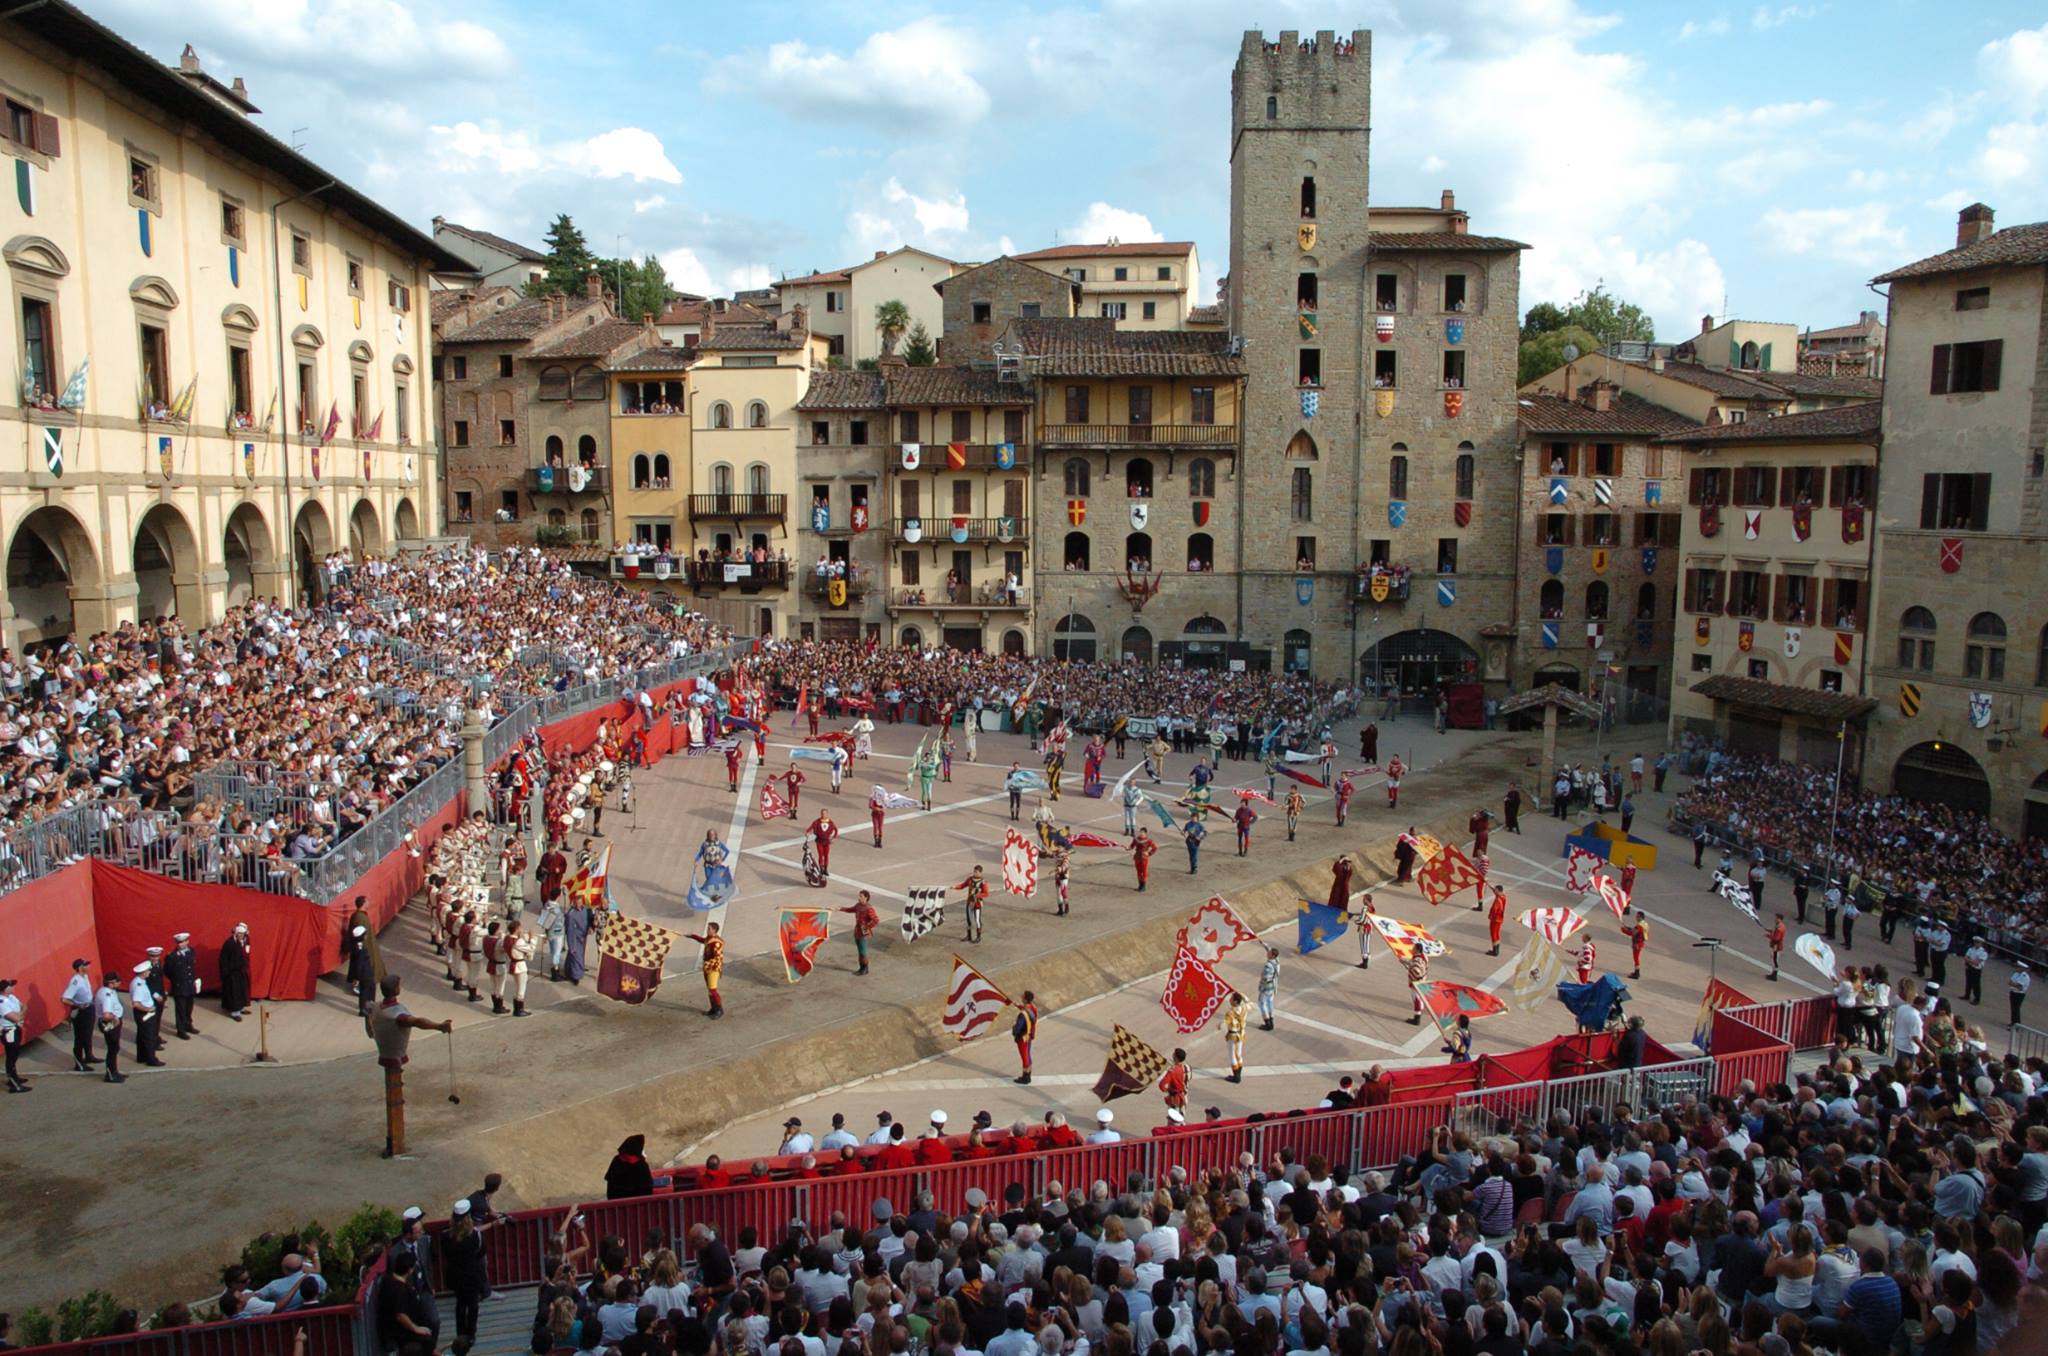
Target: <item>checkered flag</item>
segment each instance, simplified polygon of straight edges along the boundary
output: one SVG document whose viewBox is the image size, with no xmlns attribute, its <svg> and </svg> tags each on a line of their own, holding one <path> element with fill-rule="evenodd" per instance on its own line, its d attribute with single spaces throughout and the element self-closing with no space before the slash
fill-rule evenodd
<svg viewBox="0 0 2048 1356">
<path fill-rule="evenodd" d="M 660 984 L 664 963 L 678 935 L 644 920 L 620 914 L 612 917 L 602 936 L 598 990 L 602 995 L 627 1003 L 637 1004 L 645 1001 Z"/>
<path fill-rule="evenodd" d="M 914 941 L 942 926 L 944 919 L 946 890 L 941 887 L 909 890 L 900 925 L 902 937 L 907 942 Z"/>
<path fill-rule="evenodd" d="M 1098 1101 L 1107 1102 L 1119 1096 L 1145 1092 L 1166 1071 L 1169 1062 L 1160 1053 L 1119 1024 L 1113 1026 L 1112 1041 L 1105 1068 L 1093 1091 Z"/>
</svg>

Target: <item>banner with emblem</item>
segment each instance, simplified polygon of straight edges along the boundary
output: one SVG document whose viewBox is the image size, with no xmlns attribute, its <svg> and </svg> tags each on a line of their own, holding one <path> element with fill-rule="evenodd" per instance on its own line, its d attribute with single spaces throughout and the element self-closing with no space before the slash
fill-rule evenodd
<svg viewBox="0 0 2048 1356">
<path fill-rule="evenodd" d="M 1783 653 L 1788 660 L 1798 657 L 1802 643 L 1802 628 L 1789 626 L 1784 629 L 1782 640 Z"/>
<path fill-rule="evenodd" d="M 174 439 L 170 436 L 159 435 L 157 439 L 157 449 L 160 472 L 165 478 L 173 476 L 175 464 Z M 314 448 L 316 458 L 314 476 L 318 479 L 317 458 L 318 449 Z"/>
<path fill-rule="evenodd" d="M 1014 469 L 1017 459 L 1015 443 L 1003 442 L 995 445 L 995 464 L 997 469 L 1002 470 Z"/>
<path fill-rule="evenodd" d="M 1613 481 L 1609 478 L 1596 478 L 1593 483 L 1595 498 L 1598 504 L 1602 507 L 1611 506 L 1613 498 Z"/>
<path fill-rule="evenodd" d="M 1597 649 L 1604 641 L 1604 622 L 1598 621 L 1588 622 L 1586 627 L 1587 643 L 1588 649 Z"/>
<path fill-rule="evenodd" d="M 1834 636 L 1834 663 L 1844 667 L 1853 661 L 1855 636 L 1851 632 L 1837 632 Z"/>
<path fill-rule="evenodd" d="M 1316 246 L 1318 235 L 1318 228 L 1316 222 L 1299 223 L 1297 230 L 1297 238 L 1299 247 L 1302 252 L 1312 251 Z"/>
<path fill-rule="evenodd" d="M 1661 506 L 1662 493 L 1661 482 L 1653 480 L 1645 483 L 1644 492 L 1646 505 L 1653 506 Z"/>
<path fill-rule="evenodd" d="M 1376 603 L 1383 603 L 1391 593 L 1391 579 L 1384 571 L 1376 571 L 1371 576 L 1368 588 L 1371 599 Z"/>
<path fill-rule="evenodd" d="M 1922 694 L 1918 685 L 1910 682 L 1900 684 L 1898 696 L 1898 706 L 1903 717 L 1911 718 L 1917 715 L 1921 706 Z"/>
<path fill-rule="evenodd" d="M 1595 575 L 1605 575 L 1610 562 L 1610 549 L 1605 547 L 1595 547 L 1591 554 L 1591 566 Z"/>
<path fill-rule="evenodd" d="M 827 598 L 830 605 L 835 608 L 843 608 L 846 604 L 848 596 L 847 580 L 841 578 L 833 578 L 827 584 Z"/>
<path fill-rule="evenodd" d="M 245 477 L 253 479 L 256 475 L 256 444 L 252 442 L 244 442 L 241 449 L 242 457 L 243 473 Z M 413 478 L 408 474 L 408 482 Z"/>
<path fill-rule="evenodd" d="M 1301 391 L 1300 396 L 1301 413 L 1303 418 L 1315 418 L 1319 412 L 1320 402 L 1320 391 L 1310 389 Z"/>
<path fill-rule="evenodd" d="M 1036 847 L 1014 827 L 1007 827 L 1001 858 L 1001 875 L 1005 889 L 1010 893 L 1028 897 L 1035 896 L 1038 873 Z"/>
<path fill-rule="evenodd" d="M 811 528 L 814 533 L 823 534 L 830 530 L 830 508 L 827 502 L 820 500 L 814 502 L 811 512 Z"/>
<path fill-rule="evenodd" d="M 996 520 L 996 536 L 998 541 L 1006 544 L 1015 540 L 1018 532 L 1018 521 L 1015 517 L 1003 516 Z"/>
<path fill-rule="evenodd" d="M 921 463 L 921 444 L 914 442 L 906 442 L 901 445 L 900 454 L 900 463 L 903 470 L 910 471 L 919 470 Z"/>
<path fill-rule="evenodd" d="M 1170 1066 L 1166 1057 L 1120 1024 L 1113 1023 L 1111 1044 L 1103 1072 L 1092 1090 L 1096 1101 L 1106 1103 L 1125 1095 L 1141 1095 L 1149 1091 Z"/>
<path fill-rule="evenodd" d="M 1391 389 L 1375 389 L 1374 394 L 1374 407 L 1376 415 L 1381 418 L 1390 417 L 1396 408 L 1396 392 Z"/>
<path fill-rule="evenodd" d="M 1993 710 L 1993 694 L 1986 692 L 1972 692 L 1969 697 L 1968 711 L 1970 725 L 1979 730 L 1988 727 L 1991 722 Z"/>
<path fill-rule="evenodd" d="M 1564 506 L 1568 499 L 1568 483 L 1563 477 L 1550 477 L 1548 488 L 1548 495 L 1549 503 L 1554 506 Z"/>
<path fill-rule="evenodd" d="M 1208 525 L 1211 517 L 1211 502 L 1207 500 L 1195 500 L 1192 504 L 1192 515 L 1195 526 L 1200 527 Z"/>
<path fill-rule="evenodd" d="M 1374 331 L 1376 340 L 1381 343 L 1387 343 L 1393 338 L 1395 323 L 1394 316 L 1390 313 L 1382 311 L 1375 314 L 1374 323 Z"/>
<path fill-rule="evenodd" d="M 320 445 L 316 443 L 308 448 L 311 477 L 317 482 L 321 477 L 321 457 L 322 449 Z"/>
<path fill-rule="evenodd" d="M 64 464 L 62 443 L 63 428 L 55 426 L 45 426 L 43 430 L 42 445 L 47 468 L 51 475 L 61 477 L 64 469 Z"/>
<path fill-rule="evenodd" d="M 853 531 L 857 533 L 865 531 L 869 524 L 868 506 L 864 503 L 856 503 L 851 507 L 850 520 Z"/>
<path fill-rule="evenodd" d="M 903 536 L 906 542 L 914 544 L 923 540 L 923 529 L 921 519 L 917 518 L 911 518 L 904 521 Z"/>
<path fill-rule="evenodd" d="M 1461 318 L 1454 317 L 1445 319 L 1445 332 L 1447 344 L 1454 346 L 1462 344 L 1465 336 L 1465 321 Z"/>
<path fill-rule="evenodd" d="M 1161 1000 L 1161 1006 L 1173 1021 L 1176 1031 L 1188 1034 L 1200 1031 L 1233 990 L 1211 966 L 1199 959 L 1184 945 L 1178 948 Z"/>
<path fill-rule="evenodd" d="M 1134 531 L 1141 531 L 1145 529 L 1149 521 L 1149 502 L 1141 500 L 1131 502 L 1129 509 L 1129 519 L 1131 527 Z"/>
<path fill-rule="evenodd" d="M 1964 545 L 1961 538 L 1943 538 L 1939 543 L 1938 562 L 1941 572 L 1951 574 L 1958 572 L 1962 566 Z"/>
<path fill-rule="evenodd" d="M 1738 649 L 1743 652 L 1749 652 L 1753 647 L 1754 643 L 1755 623 L 1750 620 L 1741 620 L 1738 625 Z"/>
<path fill-rule="evenodd" d="M 1559 638 L 1559 624 L 1553 620 L 1545 620 L 1540 623 L 1540 636 L 1543 649 L 1557 649 Z"/>
<path fill-rule="evenodd" d="M 1658 549 L 1654 547 L 1644 547 L 1641 551 L 1641 569 L 1644 574 L 1655 574 L 1658 562 Z"/>
<path fill-rule="evenodd" d="M 1812 507 L 1808 504 L 1798 504 L 1793 507 L 1791 514 L 1793 532 L 1797 541 L 1804 542 L 1810 537 L 1812 526 Z"/>
<path fill-rule="evenodd" d="M 1864 538 L 1864 508 L 1860 505 L 1845 505 L 1842 511 L 1841 534 L 1843 542 L 1847 544 L 1859 544 Z"/>
<path fill-rule="evenodd" d="M 1069 499 L 1067 503 L 1067 515 L 1071 525 L 1080 526 L 1085 522 L 1087 506 L 1085 499 Z"/>
<path fill-rule="evenodd" d="M 1447 608 L 1455 604 L 1457 593 L 1457 585 L 1454 579 L 1441 579 L 1438 581 L 1437 592 L 1440 606 Z"/>
<path fill-rule="evenodd" d="M 1544 567 L 1549 574 L 1554 575 L 1561 573 L 1565 557 L 1564 549 L 1560 546 L 1545 547 L 1544 558 Z"/>
<path fill-rule="evenodd" d="M 1451 418 L 1460 417 L 1464 405 L 1465 395 L 1464 391 L 1460 389 L 1451 389 L 1443 392 L 1443 404 L 1445 415 Z"/>
<path fill-rule="evenodd" d="M 1314 310 L 1302 309 L 1297 312 L 1299 339 L 1306 341 L 1312 341 L 1318 338 L 1319 332 L 1317 321 L 1317 314 Z"/>
<path fill-rule="evenodd" d="M 898 928 L 904 941 L 913 942 L 943 925 L 947 890 L 942 887 L 922 887 L 909 890 Z"/>
<path fill-rule="evenodd" d="M 1720 524 L 1718 507 L 1713 505 L 1701 506 L 1699 513 L 1699 533 L 1706 538 L 1712 538 L 1718 535 Z"/>
<path fill-rule="evenodd" d="M 811 972 L 828 938 L 831 910 L 824 908 L 783 908 L 779 913 L 777 936 L 779 952 L 784 964 L 787 982 L 794 984 Z"/>
<path fill-rule="evenodd" d="M 1454 503 L 1454 522 L 1456 526 L 1462 529 L 1470 526 L 1472 520 L 1474 507 L 1472 502 L 1467 500 L 1459 500 Z"/>
<path fill-rule="evenodd" d="M 948 442 L 946 450 L 946 469 L 955 471 L 965 469 L 967 464 L 967 451 L 966 444 L 961 442 Z"/>
<path fill-rule="evenodd" d="M 1314 578 L 1306 576 L 1296 578 L 1295 587 L 1298 603 L 1303 606 L 1308 606 L 1312 602 L 1314 587 Z"/>
<path fill-rule="evenodd" d="M 1759 539 L 1761 532 L 1762 509 L 1746 509 L 1744 513 L 1744 539 L 1753 541 Z"/>
<path fill-rule="evenodd" d="M 1696 619 L 1695 628 L 1695 637 L 1696 645 L 1704 647 L 1711 643 L 1711 619 L 1706 616 L 1701 616 Z"/>
<path fill-rule="evenodd" d="M 963 516 L 956 516 L 951 519 L 949 535 L 954 544 L 961 544 L 967 542 L 970 534 L 969 527 L 969 520 Z"/>
<path fill-rule="evenodd" d="M 1392 527 L 1397 529 L 1405 526 L 1407 515 L 1407 505 L 1406 500 L 1389 500 L 1386 511 L 1388 523 Z"/>
<path fill-rule="evenodd" d="M 611 916 L 601 939 L 597 991 L 605 997 L 635 1005 L 645 1002 L 659 986 L 666 958 L 679 935 L 640 918 L 615 913 Z"/>
</svg>

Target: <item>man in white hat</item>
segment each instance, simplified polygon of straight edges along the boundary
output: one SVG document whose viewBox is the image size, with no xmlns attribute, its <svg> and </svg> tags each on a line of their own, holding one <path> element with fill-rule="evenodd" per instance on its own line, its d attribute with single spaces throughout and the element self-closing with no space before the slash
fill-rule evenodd
<svg viewBox="0 0 2048 1356">
<path fill-rule="evenodd" d="M 943 1109 L 934 1109 L 931 1113 L 928 1130 L 915 1148 L 919 1164 L 934 1165 L 946 1164 L 953 1161 L 952 1151 L 945 1138 L 948 1115 Z"/>
<path fill-rule="evenodd" d="M 358 1001 L 358 1017 L 367 1018 L 374 1003 L 376 988 L 375 962 L 368 940 L 368 927 L 362 923 L 350 927 L 350 936 L 353 946 L 348 955 L 348 977 Z"/>
<path fill-rule="evenodd" d="M 247 922 L 238 922 L 228 940 L 221 945 L 219 960 L 219 976 L 222 1007 L 231 1020 L 239 1022 L 247 1012 L 250 998 L 251 937 Z"/>
<path fill-rule="evenodd" d="M 181 1040 L 188 1040 L 197 1030 L 193 1022 L 193 1005 L 200 992 L 196 953 L 191 945 L 191 933 L 182 931 L 174 934 L 174 948 L 164 963 L 165 973 L 175 1013 L 175 1036 Z"/>
<path fill-rule="evenodd" d="M 161 1010 L 149 982 L 154 963 L 147 960 L 135 964 L 129 987 L 129 1002 L 135 1013 L 135 1057 L 138 1063 L 159 1068 L 165 1063 L 158 1056 L 160 1033 Z"/>
<path fill-rule="evenodd" d="M 2010 1025 L 2020 1026 L 2022 1006 L 2026 995 L 2031 985 L 2031 975 L 2027 962 L 2023 960 L 2016 962 L 2014 970 L 2009 980 L 2009 997 Z"/>
<path fill-rule="evenodd" d="M 1088 1143 L 1109 1143 L 1120 1142 L 1122 1137 L 1120 1133 L 1113 1129 L 1114 1112 L 1105 1106 L 1096 1112 L 1097 1130 L 1088 1136 Z"/>
<path fill-rule="evenodd" d="M 120 994 L 118 973 L 110 970 L 103 977 L 103 982 L 94 995 L 93 1008 L 94 1020 L 102 1035 L 105 1047 L 105 1067 L 103 1081 L 110 1083 L 123 1083 L 127 1077 L 119 1072 L 118 1063 L 122 1027 L 125 1011 Z"/>
</svg>

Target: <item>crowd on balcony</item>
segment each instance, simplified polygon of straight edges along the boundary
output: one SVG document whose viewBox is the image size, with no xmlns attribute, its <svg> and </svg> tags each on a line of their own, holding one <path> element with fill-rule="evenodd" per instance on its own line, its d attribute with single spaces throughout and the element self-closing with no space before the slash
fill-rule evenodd
<svg viewBox="0 0 2048 1356">
<path fill-rule="evenodd" d="M 295 608 L 271 597 L 231 607 L 219 624 L 196 631 L 169 617 L 0 656 L 0 884 L 25 869 L 12 837 L 59 812 L 90 803 L 100 807 L 97 829 L 118 844 L 135 838 L 159 857 L 198 851 L 225 880 L 290 872 L 290 862 L 320 856 L 458 754 L 465 709 L 473 704 L 497 718 L 539 692 L 618 676 L 726 638 L 700 616 L 678 616 L 646 595 L 590 582 L 541 550 L 512 547 L 496 558 L 463 549 L 360 562 L 339 553 L 320 563 L 320 601 Z M 289 813 L 261 812 L 199 795 L 194 775 L 223 760 L 255 765 L 290 805 Z M 55 856 L 83 855 L 90 845 L 70 841 Z"/>
<path fill-rule="evenodd" d="M 1997 830 L 1982 815 L 1958 806 L 1841 786 L 1838 812 L 1834 768 L 1792 763 L 1695 746 L 1685 751 L 1688 763 L 1699 762 L 1701 773 L 1678 801 L 1675 812 L 1684 825 L 1704 824 L 1733 844 L 1781 864 L 1790 863 L 1822 882 L 1831 874 L 1853 892 L 1883 898 L 1893 913 L 1946 915 L 1995 944 L 2023 955 L 2038 955 L 2048 937 L 2048 844 L 2037 838 L 2013 839 Z"/>
</svg>

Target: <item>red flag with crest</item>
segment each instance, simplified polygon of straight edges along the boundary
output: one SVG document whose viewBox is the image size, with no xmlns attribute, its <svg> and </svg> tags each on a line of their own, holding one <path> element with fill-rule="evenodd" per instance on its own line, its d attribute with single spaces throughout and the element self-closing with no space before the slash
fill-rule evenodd
<svg viewBox="0 0 2048 1356">
<path fill-rule="evenodd" d="M 1179 947 L 1162 996 L 1162 1007 L 1173 1021 L 1177 1031 L 1185 1034 L 1199 1031 L 1233 990 L 1211 966 L 1202 961 L 1184 944 Z"/>
<path fill-rule="evenodd" d="M 1435 906 L 1464 889 L 1477 885 L 1482 879 L 1476 867 L 1462 851 L 1447 844 L 1442 850 L 1414 872 L 1414 879 L 1420 893 Z"/>
</svg>

